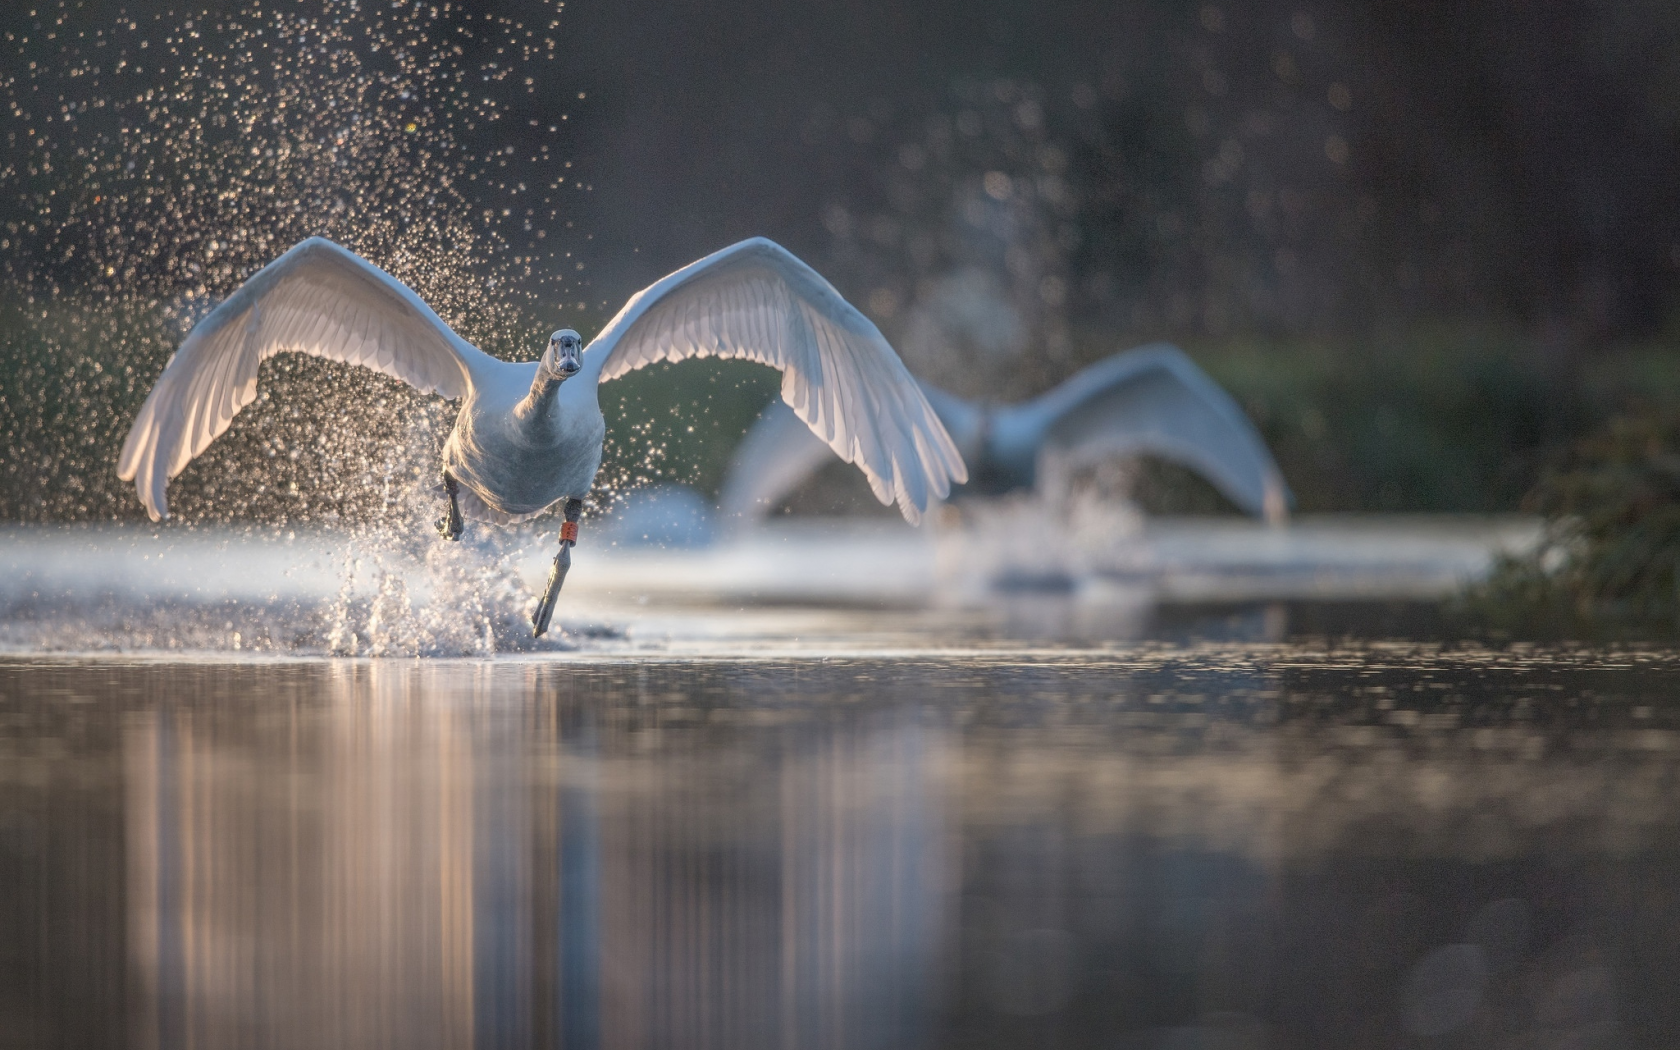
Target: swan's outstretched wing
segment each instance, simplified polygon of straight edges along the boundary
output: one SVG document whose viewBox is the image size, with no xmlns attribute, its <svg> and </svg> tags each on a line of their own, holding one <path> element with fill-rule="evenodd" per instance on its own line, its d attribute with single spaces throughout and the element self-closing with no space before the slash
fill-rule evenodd
<svg viewBox="0 0 1680 1050">
<path fill-rule="evenodd" d="M 259 362 L 281 352 L 297 352 L 372 368 L 425 391 L 456 399 L 469 391 L 473 377 L 495 362 L 455 333 L 410 288 L 351 252 L 323 238 L 309 238 L 260 270 L 195 326 L 172 357 L 144 403 L 124 445 L 118 465 L 119 478 L 132 480 L 153 521 L 167 515 L 166 484 L 228 427 L 236 414 L 255 399 Z"/>
<path fill-rule="evenodd" d="M 922 382 L 921 388 L 960 447 L 976 463 L 984 456 L 1019 469 L 1008 475 L 1025 480 L 1033 477 L 1032 465 L 1046 449 L 1076 461 L 1124 454 L 1153 454 L 1198 470 L 1244 511 L 1276 521 L 1285 517 L 1293 498 L 1262 439 L 1233 400 L 1186 356 L 1171 346 L 1156 345 L 1117 355 L 1079 373 L 1058 388 L 1025 405 L 993 408 L 990 423 L 983 422 L 981 408 Z M 718 503 L 724 517 L 745 522 L 760 517 L 825 463 L 829 453 L 781 403 L 768 407 L 736 450 Z"/>
<path fill-rule="evenodd" d="M 733 454 L 718 501 L 720 516 L 732 527 L 757 520 L 772 510 L 781 499 L 833 458 L 834 453 L 795 413 L 785 402 L 778 398 L 767 407 L 743 438 Z"/>
<path fill-rule="evenodd" d="M 843 459 L 860 467 L 881 503 L 897 502 L 906 519 L 917 523 L 933 499 L 946 497 L 953 481 L 960 483 L 968 476 L 958 450 L 907 370 L 877 328 L 810 267 L 768 239 L 755 238 L 719 251 L 672 274 L 634 296 L 591 345 L 583 364 L 604 382 L 654 362 L 699 357 L 745 358 L 782 370 L 782 398 L 805 424 Z"/>
<path fill-rule="evenodd" d="M 782 400 L 777 398 L 764 410 L 734 451 L 718 501 L 720 515 L 733 526 L 754 522 L 773 510 L 780 501 L 832 459 L 833 453 Z M 966 460 L 978 454 L 983 437 L 980 408 L 918 379 L 918 385 Z"/>
<path fill-rule="evenodd" d="M 1156 344 L 1111 357 L 1084 370 L 1044 396 L 1010 411 L 1023 413 L 1032 425 L 1016 428 L 999 425 L 998 430 L 1039 435 L 1040 448 L 1082 460 L 1118 454 L 1148 453 L 1181 463 L 1205 476 L 1241 509 L 1275 522 L 1284 519 L 1294 499 L 1261 436 L 1234 400 L 1182 352 L 1168 344 Z"/>
</svg>

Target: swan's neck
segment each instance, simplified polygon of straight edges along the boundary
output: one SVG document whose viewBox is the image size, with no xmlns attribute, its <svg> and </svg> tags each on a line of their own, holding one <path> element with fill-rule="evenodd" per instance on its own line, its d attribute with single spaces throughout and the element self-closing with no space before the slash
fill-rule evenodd
<svg viewBox="0 0 1680 1050">
<path fill-rule="evenodd" d="M 515 406 L 514 413 L 517 418 L 530 424 L 537 425 L 552 418 L 560 388 L 564 380 L 539 365 L 528 395 Z"/>
</svg>

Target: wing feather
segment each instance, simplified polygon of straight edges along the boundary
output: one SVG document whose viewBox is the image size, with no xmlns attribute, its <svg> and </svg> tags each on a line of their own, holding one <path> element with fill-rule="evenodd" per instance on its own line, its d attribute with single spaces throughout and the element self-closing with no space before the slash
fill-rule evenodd
<svg viewBox="0 0 1680 1050">
<path fill-rule="evenodd" d="M 1114 356 L 1088 368 L 1034 401 L 999 413 L 998 433 L 1012 432 L 1038 447 L 1076 460 L 1131 453 L 1148 453 L 1178 462 L 1199 472 L 1243 510 L 1275 522 L 1284 520 L 1294 499 L 1262 436 L 1228 393 L 1175 346 L 1155 344 Z"/>
<path fill-rule="evenodd" d="M 775 243 L 757 237 L 717 252 L 637 293 L 596 339 L 585 356 L 585 366 L 605 382 L 655 362 L 710 357 L 747 359 L 782 370 L 781 397 L 807 427 L 843 459 L 860 467 L 881 503 L 897 502 L 906 519 L 917 522 L 933 500 L 948 496 L 951 484 L 964 482 L 968 475 L 958 450 L 905 367 L 880 332 L 816 272 Z"/>
<path fill-rule="evenodd" d="M 308 238 L 259 271 L 193 329 L 167 364 L 136 417 L 119 459 L 118 476 L 132 482 L 154 521 L 167 514 L 166 483 L 228 428 L 236 414 L 256 399 L 259 363 L 279 353 L 294 352 L 367 367 L 447 398 L 462 397 L 496 363 L 449 328 L 410 288 L 349 251 L 322 238 Z"/>
<path fill-rule="evenodd" d="M 732 525 L 738 526 L 762 517 L 786 494 L 833 456 L 830 447 L 798 417 L 789 403 L 777 399 L 767 408 L 736 449 L 719 498 L 719 509 Z"/>
<path fill-rule="evenodd" d="M 1231 397 L 1178 349 L 1160 344 L 1117 355 L 1086 369 L 1052 391 L 1024 405 L 992 408 L 987 421 L 978 407 L 924 384 L 920 389 L 947 428 L 972 453 L 992 455 L 1007 463 L 1034 462 L 1045 451 L 1077 461 L 1115 455 L 1146 453 L 1164 457 L 1199 471 L 1243 510 L 1276 521 L 1285 519 L 1293 498 L 1264 441 Z M 794 414 L 791 401 L 769 407 L 736 448 L 718 504 L 728 519 L 738 524 L 762 516 L 826 462 L 830 453 L 818 425 L 807 429 Z M 902 400 L 883 400 L 882 412 L 906 411 Z M 917 454 L 925 458 L 938 454 L 917 444 Z"/>
</svg>

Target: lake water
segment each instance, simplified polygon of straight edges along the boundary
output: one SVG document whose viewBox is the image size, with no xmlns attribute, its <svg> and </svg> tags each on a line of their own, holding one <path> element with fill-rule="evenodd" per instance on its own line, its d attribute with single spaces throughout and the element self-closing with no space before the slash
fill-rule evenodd
<svg viewBox="0 0 1680 1050">
<path fill-rule="evenodd" d="M 867 656 L 540 654 L 481 661 L 11 655 L 0 669 L 0 1045 L 184 1047 L 1670 1047 L 1680 1043 L 1680 710 L 1672 701 L 1680 657 L 1669 653 L 1242 640 L 1073 650 L 995 648 Z"/>
<path fill-rule="evenodd" d="M 507 533 L 453 546 L 415 535 L 242 534 L 173 529 L 8 530 L 0 547 L 0 1047 L 1094 1048 L 1675 1047 L 1680 1039 L 1680 716 L 1676 652 L 1444 644 L 1428 599 L 1477 569 L 1514 527 L 1365 522 L 1262 532 L 1232 523 L 1164 527 L 1109 547 L 1104 562 L 1036 543 L 979 545 L 875 526 L 777 533 L 708 549 L 581 547 L 552 637 L 533 644 L 522 622 L 553 540 Z"/>
</svg>

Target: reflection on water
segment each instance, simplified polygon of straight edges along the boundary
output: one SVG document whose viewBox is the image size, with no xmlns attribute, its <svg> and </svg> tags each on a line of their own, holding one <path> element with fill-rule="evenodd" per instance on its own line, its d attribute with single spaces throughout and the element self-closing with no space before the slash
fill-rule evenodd
<svg viewBox="0 0 1680 1050">
<path fill-rule="evenodd" d="M 1023 659 L 434 663 L 0 662 L 0 1046 L 959 1047 L 1674 1046 L 1680 1035 L 1671 975 L 1680 970 L 1680 712 L 1669 700 L 1677 658 L 1666 655 L 1245 646 Z"/>
</svg>

